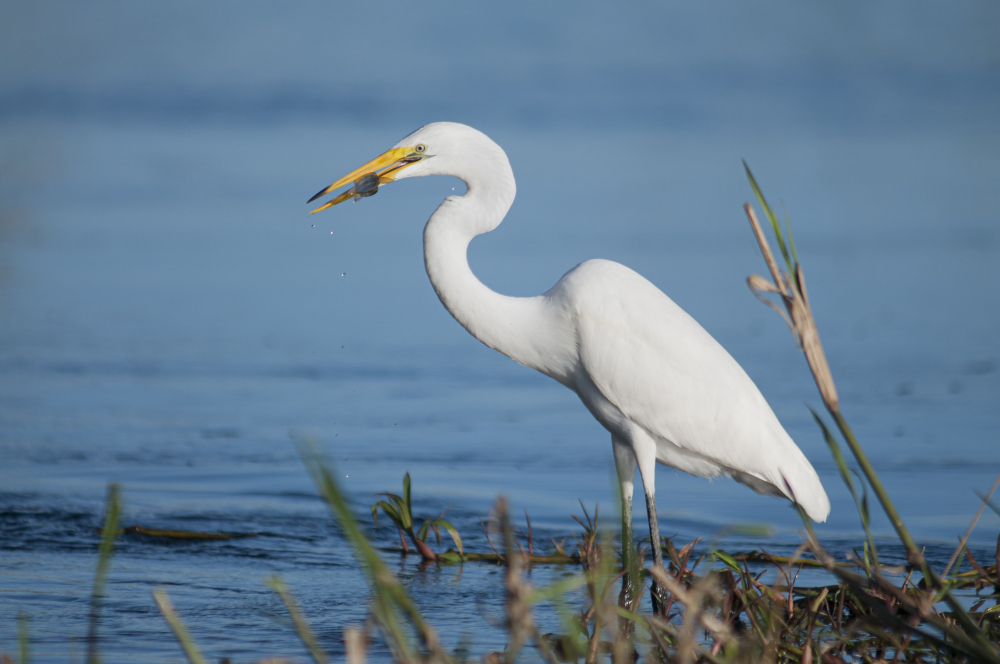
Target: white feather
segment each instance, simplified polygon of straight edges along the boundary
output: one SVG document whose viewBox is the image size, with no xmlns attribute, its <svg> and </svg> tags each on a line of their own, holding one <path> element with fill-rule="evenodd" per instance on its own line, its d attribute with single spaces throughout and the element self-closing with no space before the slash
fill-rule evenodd
<svg viewBox="0 0 1000 664">
<path fill-rule="evenodd" d="M 575 391 L 597 420 L 612 434 L 620 476 L 630 506 L 633 474 L 637 461 L 649 501 L 654 494 L 653 461 L 702 477 L 729 476 L 759 492 L 796 499 L 814 521 L 825 521 L 831 506 L 815 470 L 783 428 L 756 386 L 734 359 L 697 322 L 646 279 L 625 266 L 605 260 L 591 260 L 575 267 L 544 295 L 527 299 L 498 295 L 480 282 L 467 265 L 467 247 L 472 238 L 495 228 L 505 217 L 517 190 L 505 152 L 481 132 L 460 124 L 435 122 L 406 137 L 396 147 L 424 144 L 430 157 L 401 171 L 397 178 L 441 174 L 459 177 L 469 186 L 465 196 L 447 198 L 429 219 L 424 232 L 425 265 L 431 281 L 446 309 L 478 340 L 525 365 L 539 370 Z"/>
</svg>

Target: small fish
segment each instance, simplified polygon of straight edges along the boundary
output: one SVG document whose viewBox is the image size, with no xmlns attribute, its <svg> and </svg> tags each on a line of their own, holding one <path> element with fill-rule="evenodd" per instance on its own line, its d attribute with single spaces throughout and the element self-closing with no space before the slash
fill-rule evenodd
<svg viewBox="0 0 1000 664">
<path fill-rule="evenodd" d="M 373 173 L 368 173 L 354 181 L 354 185 L 353 189 L 355 202 L 361 198 L 372 196 L 377 193 L 379 186 L 379 178 L 377 174 Z"/>
</svg>

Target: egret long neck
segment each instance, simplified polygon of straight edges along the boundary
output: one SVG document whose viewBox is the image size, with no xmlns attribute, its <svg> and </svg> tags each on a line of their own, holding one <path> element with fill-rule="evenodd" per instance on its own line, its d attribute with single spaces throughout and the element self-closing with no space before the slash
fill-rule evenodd
<svg viewBox="0 0 1000 664">
<path fill-rule="evenodd" d="M 425 265 L 430 280 L 440 300 L 457 321 L 481 342 L 522 364 L 534 368 L 563 382 L 568 378 L 562 375 L 561 363 L 551 351 L 559 346 L 552 337 L 559 326 L 553 321 L 544 296 L 525 298 L 506 296 L 495 292 L 478 280 L 468 264 L 467 251 L 472 238 L 496 227 L 502 220 L 513 200 L 513 180 L 509 191 L 497 191 L 496 187 L 469 185 L 469 192 L 463 197 L 450 197 L 443 202 L 429 220 L 424 231 L 424 247 Z"/>
</svg>

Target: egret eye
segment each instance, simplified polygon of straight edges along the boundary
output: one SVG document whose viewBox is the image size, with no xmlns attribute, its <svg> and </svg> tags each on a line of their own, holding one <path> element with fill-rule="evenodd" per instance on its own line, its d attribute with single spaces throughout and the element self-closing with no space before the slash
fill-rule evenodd
<svg viewBox="0 0 1000 664">
<path fill-rule="evenodd" d="M 426 150 L 426 146 L 423 144 L 419 144 L 414 148 L 417 153 L 424 153 Z"/>
</svg>

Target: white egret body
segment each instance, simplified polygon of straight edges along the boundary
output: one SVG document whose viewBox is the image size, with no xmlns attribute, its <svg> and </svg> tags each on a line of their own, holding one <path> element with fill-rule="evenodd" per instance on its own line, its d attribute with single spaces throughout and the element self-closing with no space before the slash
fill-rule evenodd
<svg viewBox="0 0 1000 664">
<path fill-rule="evenodd" d="M 428 220 L 424 232 L 425 266 L 432 285 L 447 310 L 478 340 L 518 362 L 546 374 L 576 392 L 593 416 L 610 432 L 624 503 L 624 526 L 630 531 L 634 472 L 637 466 L 643 481 L 652 542 L 659 542 L 655 503 L 654 465 L 658 462 L 700 477 L 727 475 L 760 493 L 785 496 L 798 502 L 812 520 L 825 521 L 831 507 L 815 470 L 780 424 L 759 390 L 735 360 L 691 317 L 646 279 L 625 266 L 606 260 L 588 260 L 569 271 L 548 292 L 536 297 L 509 297 L 494 292 L 478 280 L 467 263 L 467 247 L 473 238 L 499 226 L 515 198 L 515 180 L 504 150 L 479 131 L 456 123 L 434 123 L 417 130 L 384 154 L 322 190 L 314 199 L 374 172 L 382 184 L 413 176 L 451 175 L 466 182 L 467 194 L 447 197 Z M 373 194 L 370 177 L 322 206 L 316 212 L 353 197 Z M 660 546 L 653 546 L 654 563 L 662 565 Z"/>
</svg>

